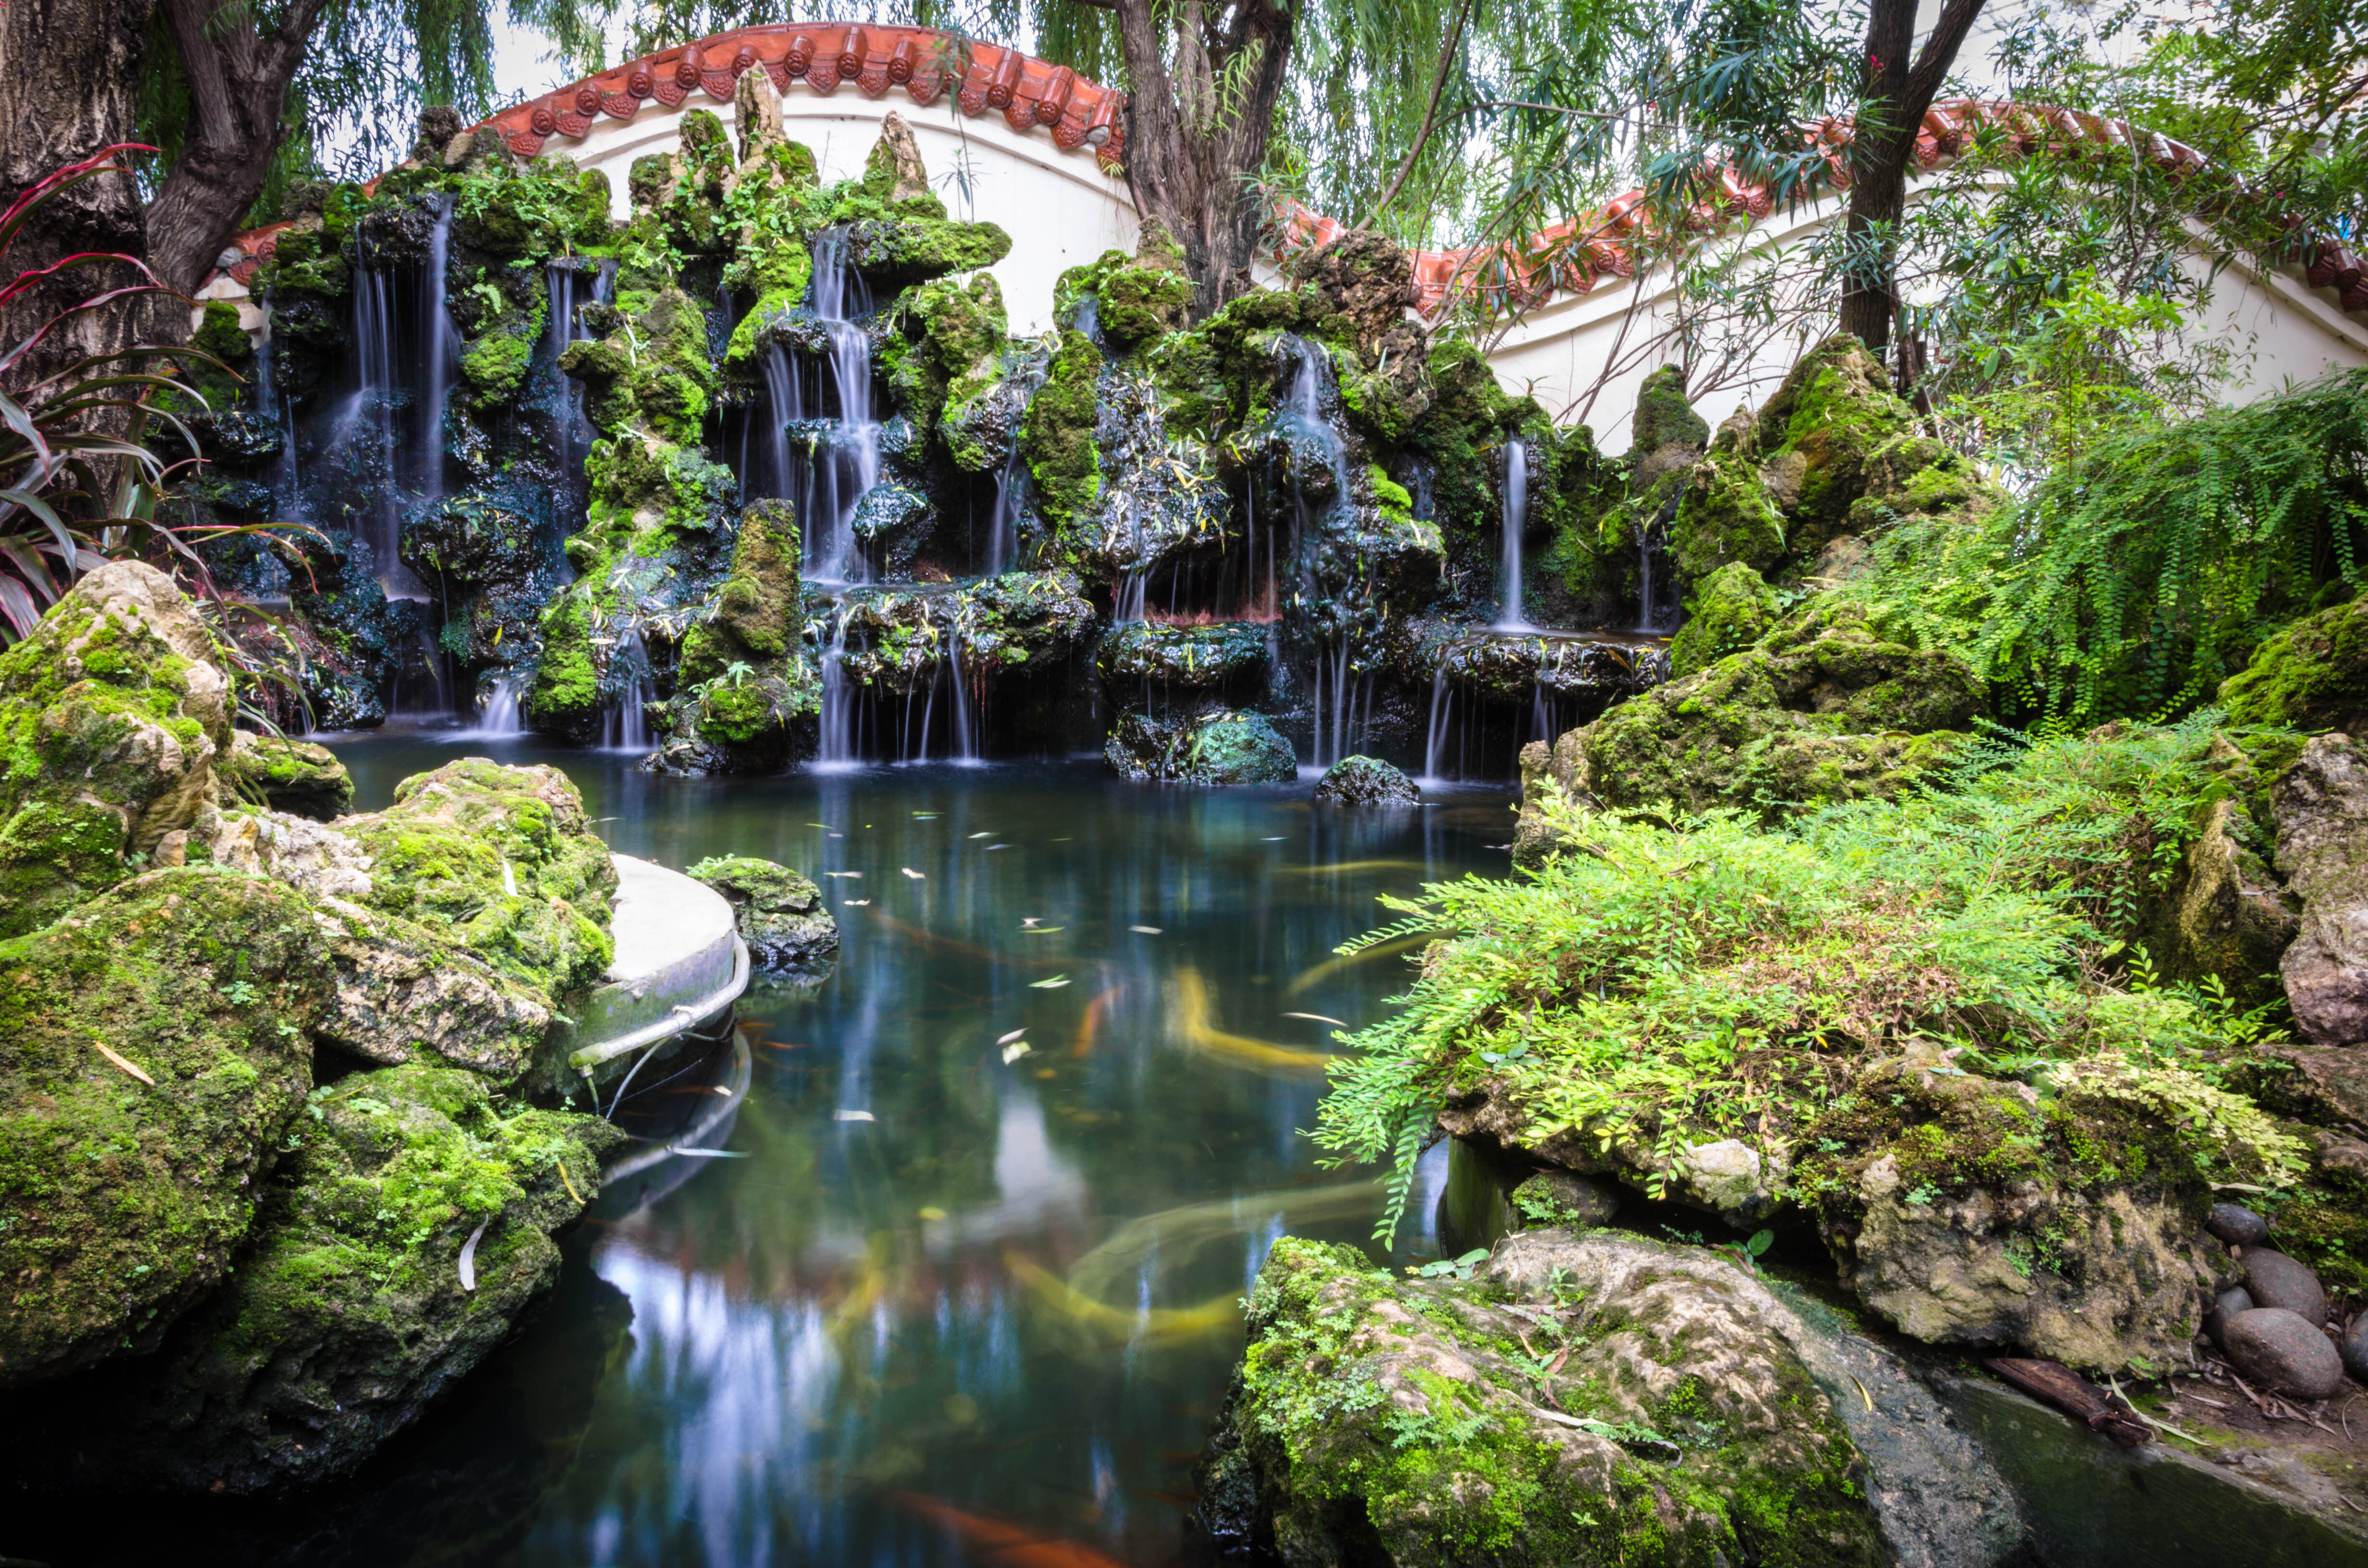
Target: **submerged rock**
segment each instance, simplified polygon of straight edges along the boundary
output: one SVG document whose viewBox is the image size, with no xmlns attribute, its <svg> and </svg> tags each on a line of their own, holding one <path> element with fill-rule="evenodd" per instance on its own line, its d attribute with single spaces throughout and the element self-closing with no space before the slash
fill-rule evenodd
<svg viewBox="0 0 2368 1568">
<path fill-rule="evenodd" d="M 1746 1271 L 1705 1253 L 1612 1233 L 1542 1231 L 1508 1237 L 1473 1281 L 1394 1279 L 1349 1248 L 1285 1237 L 1271 1252 L 1250 1297 L 1250 1344 L 1201 1466 L 1201 1519 L 1220 1547 L 1301 1562 L 1420 1564 L 1591 1562 L 1873 1564 L 1902 1561 L 1976 1568 L 2010 1561 L 2022 1531 L 2009 1493 L 1906 1369 L 1866 1342 L 1794 1310 Z"/>
<path fill-rule="evenodd" d="M 284 1129 L 312 1085 L 310 1032 L 335 982 L 307 902 L 279 883 L 191 866 L 149 872 L 85 903 L 43 930 L 0 943 L 0 1388 L 41 1381 L 127 1351 L 151 1349 L 172 1319 L 228 1274 Z"/>
<path fill-rule="evenodd" d="M 814 883 L 800 873 L 772 862 L 750 857 L 730 856 L 707 858 L 688 869 L 688 875 L 715 890 L 733 906 L 737 931 L 749 949 L 752 966 L 760 971 L 813 971 L 827 963 L 837 952 L 840 938 L 836 923 Z"/>
<path fill-rule="evenodd" d="M 1105 744 L 1105 756 L 1112 769 L 1125 778 L 1215 785 L 1289 781 L 1297 776 L 1296 756 L 1291 744 L 1264 715 L 1221 709 L 1170 718 L 1138 711 L 1121 714 Z"/>
<path fill-rule="evenodd" d="M 1341 758 L 1327 769 L 1315 790 L 1314 799 L 1320 803 L 1341 806 L 1418 805 L 1421 790 L 1401 770 L 1378 759 L 1360 755 Z"/>
<path fill-rule="evenodd" d="M 82 578 L 22 640 L 0 654 L 0 732 L 10 763 L 0 776 L 0 937 L 29 931 L 132 874 L 151 857 L 178 842 L 215 793 L 211 760 L 232 744 L 229 683 L 215 664 L 215 640 L 169 578 L 142 562 L 109 562 Z"/>
<path fill-rule="evenodd" d="M 2331 734 L 2313 738 L 2272 788 L 2279 865 L 2302 903 L 2301 930 L 2280 962 L 2285 991 L 2298 1027 L 2309 1040 L 2325 1046 L 2368 1042 L 2368 767 L 2351 737 Z"/>
<path fill-rule="evenodd" d="M 326 747 L 281 736 L 268 737 L 243 730 L 233 733 L 231 748 L 214 764 L 226 792 L 296 816 L 328 822 L 350 808 L 356 790 L 348 770 Z"/>
<path fill-rule="evenodd" d="M 509 1337 L 525 1311 L 557 1280 L 560 1258 L 551 1234 L 574 1221 L 598 1187 L 599 1155 L 621 1136 L 593 1117 L 533 1109 L 498 1115 L 480 1078 L 461 1071 L 414 1066 L 357 1074 L 313 1096 L 266 1198 L 254 1244 L 225 1289 L 171 1337 L 161 1358 L 85 1391 L 54 1417 L 67 1433 L 105 1433 L 56 1458 L 68 1481 L 142 1489 L 256 1494 L 313 1483 L 348 1471 Z"/>
</svg>

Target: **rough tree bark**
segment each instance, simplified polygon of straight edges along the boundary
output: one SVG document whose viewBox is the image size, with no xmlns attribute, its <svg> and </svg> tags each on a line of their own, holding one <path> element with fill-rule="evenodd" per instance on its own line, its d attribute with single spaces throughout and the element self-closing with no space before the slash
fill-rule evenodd
<svg viewBox="0 0 2368 1568">
<path fill-rule="evenodd" d="M 147 215 L 151 263 L 167 283 L 188 291 L 200 283 L 260 194 L 283 135 L 286 95 L 326 0 L 292 0 L 268 39 L 257 30 L 255 9 L 242 0 L 158 0 L 177 49 L 188 87 L 189 111 L 185 147 Z"/>
<path fill-rule="evenodd" d="M 1202 0 L 1178 0 L 1172 11 L 1149 0 L 1087 0 L 1117 11 L 1130 85 L 1124 159 L 1129 185 L 1143 213 L 1164 220 L 1183 247 L 1196 285 L 1195 315 L 1202 318 L 1247 290 L 1262 215 L 1247 178 L 1260 168 L 1293 40 L 1292 14 L 1273 0 L 1246 0 L 1212 7 Z"/>
<path fill-rule="evenodd" d="M 154 0 L 13 0 L 0 7 L 0 209 L 48 175 L 132 138 L 142 47 Z M 108 175 L 83 181 L 50 201 L 38 222 L 21 233 L 6 263 L 11 273 L 43 267 L 82 251 L 144 254 L 144 229 L 137 188 L 129 175 Z M 97 311 L 77 316 L 11 372 L 9 381 L 20 386 L 87 354 L 119 351 L 137 340 L 142 312 Z M 54 315 L 109 284 L 120 286 L 137 280 L 119 266 L 107 271 L 78 267 L 0 311 L 0 351 L 12 348 Z"/>
<path fill-rule="evenodd" d="M 1985 0 L 1947 0 L 1921 51 L 1913 48 L 1917 0 L 1872 0 L 1867 38 L 1868 71 L 1866 97 L 1850 144 L 1851 182 L 1846 232 L 1853 250 L 1840 305 L 1839 324 L 1880 355 L 1888 343 L 1898 307 L 1894 249 L 1881 234 L 1904 214 L 1907 170 L 1920 123 L 1944 81 Z"/>
</svg>

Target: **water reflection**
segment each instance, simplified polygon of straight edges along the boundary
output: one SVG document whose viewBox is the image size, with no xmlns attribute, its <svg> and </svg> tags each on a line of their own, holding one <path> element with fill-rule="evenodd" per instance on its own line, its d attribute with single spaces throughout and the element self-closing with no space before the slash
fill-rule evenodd
<svg viewBox="0 0 2368 1568">
<path fill-rule="evenodd" d="M 840 964 L 821 986 L 758 991 L 745 1007 L 736 1050 L 630 1096 L 626 1119 L 655 1141 L 672 1136 L 739 1072 L 749 1085 L 734 1114 L 699 1135 L 741 1158 L 665 1159 L 610 1191 L 575 1245 L 632 1308 L 630 1350 L 598 1377 L 571 1464 L 529 1502 L 496 1550 L 435 1559 L 530 1565 L 1007 1562 L 1152 1565 L 1178 1561 L 1190 1471 L 1240 1346 L 1239 1295 L 1284 1230 L 1356 1242 L 1369 1233 L 1378 1200 L 1370 1183 L 1319 1170 L 1297 1130 L 1312 1124 L 1334 1025 L 1367 1021 L 1407 977 L 1404 953 L 1338 963 L 1330 949 L 1383 916 L 1375 896 L 1506 862 L 1487 841 L 1509 835 L 1503 795 L 1473 795 L 1416 812 L 1350 814 L 1311 809 L 1302 789 L 1199 794 L 1124 786 L 1090 767 L 900 768 L 741 781 L 658 779 L 599 756 L 535 751 L 529 740 L 502 753 L 565 766 L 614 847 L 678 867 L 716 852 L 756 854 L 821 875 L 844 931 Z M 343 747 L 368 806 L 453 746 L 387 736 Z M 386 1562 L 427 1560 L 391 1542 Z M 561 1332 L 564 1301 L 535 1334 Z"/>
</svg>

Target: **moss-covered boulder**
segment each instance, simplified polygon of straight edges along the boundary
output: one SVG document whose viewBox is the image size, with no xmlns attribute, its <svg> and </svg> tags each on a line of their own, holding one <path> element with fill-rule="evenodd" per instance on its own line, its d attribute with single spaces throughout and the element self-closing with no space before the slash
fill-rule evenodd
<svg viewBox="0 0 2368 1568">
<path fill-rule="evenodd" d="M 332 820 L 351 806 L 356 789 L 349 772 L 327 747 L 282 736 L 265 736 L 247 731 L 233 731 L 230 751 L 215 763 L 224 796 L 261 804 L 279 812 L 324 822 Z"/>
<path fill-rule="evenodd" d="M 1809 558 L 1846 528 L 1850 508 L 1866 491 L 1869 466 L 1876 452 L 1913 426 L 1914 411 L 1893 392 L 1885 369 L 1852 335 L 1840 334 L 1827 339 L 1799 360 L 1758 415 L 1756 449 L 1779 469 L 1773 479 L 1779 504 L 1791 520 L 1789 545 L 1795 556 Z"/>
<path fill-rule="evenodd" d="M 1698 673 L 1728 655 L 1749 647 L 1772 631 L 1782 617 L 1782 599 L 1752 566 L 1738 560 L 1715 571 L 1699 583 L 1687 604 L 1687 619 L 1669 647 L 1670 676 L 1679 679 Z"/>
<path fill-rule="evenodd" d="M 598 983 L 614 954 L 607 926 L 617 878 L 606 846 L 589 827 L 579 791 L 561 770 L 551 766 L 508 767 L 470 757 L 403 780 L 388 810 L 339 820 L 338 828 L 373 857 L 371 909 L 408 920 L 441 940 L 467 949 L 504 974 L 558 997 Z"/>
<path fill-rule="evenodd" d="M 744 513 L 731 567 L 705 618 L 695 622 L 683 639 L 676 696 L 663 720 L 673 743 L 663 754 L 669 767 L 686 771 L 773 772 L 812 749 L 815 719 L 820 710 L 820 677 L 804 648 L 800 563 L 801 536 L 793 507 L 784 500 L 754 502 Z"/>
<path fill-rule="evenodd" d="M 154 1345 L 173 1318 L 228 1274 L 284 1131 L 311 1086 L 311 1031 L 336 983 L 306 900 L 281 884 L 190 866 L 147 872 L 82 905 L 46 928 L 0 943 L 0 1387 L 24 1384 Z"/>
<path fill-rule="evenodd" d="M 2360 739 L 2368 735 L 2368 595 L 2293 623 L 2265 641 L 2244 670 L 2226 680 L 2220 689 L 2220 703 L 2235 724 L 2305 730 L 2340 730 Z"/>
<path fill-rule="evenodd" d="M 212 761 L 231 745 L 230 684 L 215 663 L 214 639 L 168 577 L 143 563 L 113 562 L 85 576 L 24 638 L 0 655 L 0 936 L 29 931 L 140 869 L 169 840 L 178 841 L 217 791 Z"/>
<path fill-rule="evenodd" d="M 1114 629 L 1101 642 L 1096 657 L 1096 670 L 1107 686 L 1131 694 L 1153 688 L 1164 693 L 1224 693 L 1240 701 L 1255 695 L 1267 677 L 1269 661 L 1269 628 L 1258 624 L 1217 622 L 1202 625 L 1170 625 L 1135 620 Z"/>
<path fill-rule="evenodd" d="M 1314 801 L 1328 805 L 1362 807 L 1419 804 L 1420 789 L 1398 768 L 1379 759 L 1360 755 L 1342 758 L 1327 768 L 1314 791 Z"/>
<path fill-rule="evenodd" d="M 107 1434 L 75 1454 L 74 1480 L 210 1494 L 260 1494 L 341 1475 L 413 1420 L 514 1332 L 526 1311 L 556 1282 L 561 1260 L 552 1234 L 574 1221 L 599 1187 L 599 1156 L 621 1136 L 596 1117 L 496 1107 L 472 1074 L 416 1066 L 355 1074 L 313 1095 L 287 1135 L 280 1168 L 266 1191 L 254 1244 L 225 1289 L 174 1335 L 157 1362 L 94 1392 L 89 1425 Z"/>
<path fill-rule="evenodd" d="M 736 927 L 749 949 L 753 966 L 769 971 L 816 971 L 837 954 L 840 939 L 835 921 L 815 884 L 801 873 L 764 859 L 742 856 L 712 857 L 690 867 L 687 874 L 718 892 L 734 907 Z"/>
<path fill-rule="evenodd" d="M 1169 717 L 1134 710 L 1121 716 L 1105 744 L 1105 757 L 1114 771 L 1130 779 L 1218 785 L 1287 781 L 1296 777 L 1296 755 L 1289 742 L 1263 714 L 1215 709 Z"/>
<path fill-rule="evenodd" d="M 1523 753 L 1525 796 L 1547 779 L 1615 806 L 1667 805 L 1688 812 L 1735 805 L 1774 812 L 1806 805 L 1896 794 L 1941 764 L 1987 705 L 1987 692 L 1969 669 L 1950 652 L 1924 648 L 1901 637 L 1868 608 L 1827 595 L 1810 601 L 1756 645 L 1614 708 L 1594 722 L 1563 735 L 1550 749 L 1536 742 Z M 1533 812 L 1525 810 L 1520 855 L 1541 853 Z"/>
<path fill-rule="evenodd" d="M 1840 1397 L 1861 1398 L 1839 1366 L 1824 1389 L 1787 1337 L 1799 1324 L 1755 1278 L 1703 1252 L 1624 1237 L 1544 1233 L 1507 1241 L 1475 1278 L 1394 1279 L 1349 1248 L 1286 1237 L 1271 1250 L 1250 1296 L 1249 1345 L 1201 1469 L 1201 1517 L 1221 1544 L 1295 1562 L 1368 1562 L 1402 1567 L 1586 1563 L 1873 1565 L 1895 1562 Z"/>
</svg>

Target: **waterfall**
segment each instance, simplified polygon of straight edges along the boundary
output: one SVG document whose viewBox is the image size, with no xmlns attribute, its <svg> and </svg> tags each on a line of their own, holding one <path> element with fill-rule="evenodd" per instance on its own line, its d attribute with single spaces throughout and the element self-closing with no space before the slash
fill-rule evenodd
<svg viewBox="0 0 2368 1568">
<path fill-rule="evenodd" d="M 1506 444 L 1500 575 L 1501 606 L 1496 629 L 1508 632 L 1531 630 L 1523 614 L 1523 538 L 1528 514 L 1526 443 L 1519 437 L 1511 437 Z"/>
<path fill-rule="evenodd" d="M 572 533 L 585 520 L 589 504 L 584 469 L 595 434 L 586 406 L 586 388 L 559 368 L 559 358 L 571 343 L 595 335 L 581 321 L 578 290 L 585 274 L 578 267 L 552 265 L 547 268 L 552 347 L 552 409 L 559 445 L 559 472 L 569 491 L 562 533 Z M 616 263 L 603 259 L 592 275 L 591 301 L 606 302 L 609 297 Z M 573 580 L 562 551 L 561 567 L 564 580 Z"/>
<path fill-rule="evenodd" d="M 809 581 L 839 583 L 868 581 L 868 571 L 854 539 L 852 519 L 862 497 L 879 483 L 879 426 L 872 407 L 872 358 L 868 333 L 858 318 L 870 314 L 870 300 L 861 276 L 848 265 L 846 231 L 834 228 L 817 238 L 814 253 L 813 302 L 832 345 L 827 366 L 838 400 L 838 416 L 832 428 L 814 501 L 800 510 L 805 520 Z"/>
<path fill-rule="evenodd" d="M 1639 551 L 1639 616 L 1635 631 L 1656 635 L 1668 630 L 1667 608 L 1658 602 L 1656 589 L 1672 579 L 1667 551 L 1667 530 L 1658 517 L 1637 524 L 1634 536 Z"/>
<path fill-rule="evenodd" d="M 281 447 L 273 460 L 268 484 L 274 511 L 292 518 L 299 512 L 301 482 L 292 399 L 283 398 L 277 388 L 273 346 L 268 335 L 256 352 L 256 397 L 259 412 L 278 426 Z M 263 305 L 267 324 L 269 319 L 270 301 L 267 296 Z"/>
<path fill-rule="evenodd" d="M 996 479 L 995 506 L 990 520 L 985 566 L 987 575 L 997 575 L 1010 569 L 1018 554 L 1017 524 L 1026 491 L 1027 471 L 1019 457 L 1018 433 L 1020 419 L 1014 420 L 1013 448 Z M 1049 373 L 1049 359 L 1042 364 L 1030 363 L 1010 380 L 1020 387 L 1021 417 Z"/>
<path fill-rule="evenodd" d="M 1442 779 L 1441 762 L 1452 710 L 1452 689 L 1447 676 L 1446 654 L 1442 653 L 1440 666 L 1435 673 L 1427 733 L 1423 783 L 1433 783 Z"/>
<path fill-rule="evenodd" d="M 766 482 L 770 487 L 760 492 L 748 479 L 745 460 L 743 465 L 743 490 L 752 494 L 789 495 L 791 483 L 791 458 L 785 429 L 788 424 L 807 417 L 797 363 L 779 343 L 768 344 L 762 361 L 768 397 L 766 422 Z"/>
<path fill-rule="evenodd" d="M 349 457 L 358 450 L 361 460 L 346 462 L 347 469 L 370 476 L 372 502 L 360 512 L 359 529 L 382 587 L 390 597 L 425 597 L 421 585 L 400 561 L 398 550 L 402 511 L 393 475 L 396 455 L 392 408 L 396 395 L 394 331 L 391 282 L 387 269 L 369 265 L 367 248 L 355 279 L 352 334 L 358 386 L 333 421 L 330 444 L 334 452 Z"/>
<path fill-rule="evenodd" d="M 953 756 L 958 762 L 973 765 L 980 760 L 977 716 L 970 700 L 965 669 L 963 665 L 961 628 L 958 621 L 951 632 L 946 669 L 951 679 L 954 705 L 952 713 Z"/>
<path fill-rule="evenodd" d="M 819 763 L 843 765 L 855 761 L 852 713 L 853 693 L 843 668 L 848 608 L 842 604 L 835 606 L 836 616 L 832 640 L 821 661 L 822 698 L 818 754 Z"/>
<path fill-rule="evenodd" d="M 524 733 L 521 707 L 522 676 L 518 672 L 505 670 L 496 675 L 486 696 L 479 724 L 470 733 L 477 736 L 490 738 L 517 736 Z"/>
<path fill-rule="evenodd" d="M 441 500 L 445 494 L 445 411 L 451 385 L 459 368 L 461 339 L 446 301 L 454 197 L 448 194 L 436 198 L 436 218 L 431 233 L 418 313 L 426 336 L 416 449 L 414 455 L 420 500 L 430 503 Z"/>
<path fill-rule="evenodd" d="M 610 670 L 619 686 L 618 700 L 604 712 L 601 744 L 604 749 L 646 751 L 651 748 L 644 708 L 654 698 L 645 649 L 638 631 L 629 631 L 620 638 L 611 653 Z"/>
</svg>

